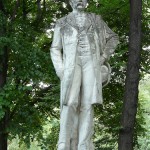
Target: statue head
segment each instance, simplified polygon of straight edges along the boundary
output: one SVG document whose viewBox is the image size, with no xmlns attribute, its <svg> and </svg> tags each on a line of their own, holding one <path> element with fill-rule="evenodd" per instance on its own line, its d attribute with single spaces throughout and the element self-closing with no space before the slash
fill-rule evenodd
<svg viewBox="0 0 150 150">
<path fill-rule="evenodd" d="M 88 1 L 89 0 L 69 0 L 70 6 L 71 4 L 72 9 L 79 10 L 83 10 L 87 7 Z"/>
</svg>

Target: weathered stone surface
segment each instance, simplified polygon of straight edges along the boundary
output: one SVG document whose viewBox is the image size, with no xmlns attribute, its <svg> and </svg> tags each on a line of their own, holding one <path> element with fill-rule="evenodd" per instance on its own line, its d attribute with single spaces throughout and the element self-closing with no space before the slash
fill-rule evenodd
<svg viewBox="0 0 150 150">
<path fill-rule="evenodd" d="M 118 43 L 118 37 L 106 24 L 101 17 L 92 13 L 88 13 L 84 12 L 84 9 L 87 5 L 87 0 L 70 0 L 70 3 L 74 11 L 62 18 L 57 21 L 54 32 L 53 42 L 51 48 L 51 57 L 57 74 L 61 81 L 61 110 L 60 127 L 60 131 L 58 145 L 58 150 L 94 150 L 94 146 L 91 140 L 94 125 L 93 120 L 93 104 L 103 104 L 102 90 L 102 86 L 107 84 L 109 82 L 111 70 L 108 61 L 111 55 L 114 51 Z"/>
</svg>

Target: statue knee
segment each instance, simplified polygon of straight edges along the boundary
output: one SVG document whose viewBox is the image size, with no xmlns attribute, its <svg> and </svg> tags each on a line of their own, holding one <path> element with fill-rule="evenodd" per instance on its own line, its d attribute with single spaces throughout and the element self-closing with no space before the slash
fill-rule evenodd
<svg viewBox="0 0 150 150">
<path fill-rule="evenodd" d="M 71 103 L 67 103 L 69 104 L 67 105 L 69 109 L 72 109 L 76 111 L 77 107 L 78 107 L 78 103 L 74 102 L 69 102 Z"/>
</svg>

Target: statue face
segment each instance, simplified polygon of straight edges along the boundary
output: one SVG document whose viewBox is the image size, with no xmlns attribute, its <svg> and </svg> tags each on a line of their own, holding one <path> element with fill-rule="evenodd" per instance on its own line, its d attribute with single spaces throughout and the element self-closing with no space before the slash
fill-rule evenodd
<svg viewBox="0 0 150 150">
<path fill-rule="evenodd" d="M 72 8 L 75 9 L 80 10 L 84 10 L 86 8 L 87 4 L 87 0 L 71 0 L 69 1 Z"/>
</svg>

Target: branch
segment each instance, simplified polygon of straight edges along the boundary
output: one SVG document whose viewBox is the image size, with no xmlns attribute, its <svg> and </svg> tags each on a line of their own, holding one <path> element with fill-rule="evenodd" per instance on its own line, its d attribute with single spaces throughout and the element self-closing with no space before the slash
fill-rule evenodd
<svg viewBox="0 0 150 150">
<path fill-rule="evenodd" d="M 22 10 L 23 16 L 23 20 L 26 20 L 27 15 L 26 6 L 26 0 L 23 0 L 22 5 Z"/>
<path fill-rule="evenodd" d="M 15 6 L 13 14 L 11 16 L 11 21 L 15 20 L 18 9 L 20 6 L 20 0 L 17 0 Z"/>
</svg>

